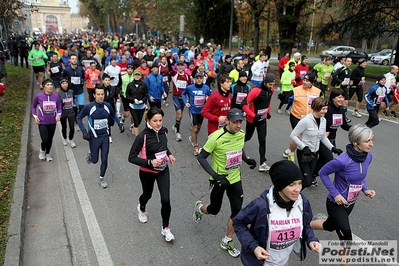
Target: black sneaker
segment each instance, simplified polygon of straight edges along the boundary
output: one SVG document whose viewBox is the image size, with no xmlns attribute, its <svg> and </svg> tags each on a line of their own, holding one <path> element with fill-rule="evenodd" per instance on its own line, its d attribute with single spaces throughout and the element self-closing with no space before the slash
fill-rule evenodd
<svg viewBox="0 0 399 266">
<path fill-rule="evenodd" d="M 315 187 L 318 186 L 318 183 L 315 177 L 313 178 L 312 179 L 311 187 Z"/>
<path fill-rule="evenodd" d="M 346 123 L 350 123 L 352 121 L 350 119 L 346 118 Z"/>
<path fill-rule="evenodd" d="M 395 111 L 391 111 L 391 114 L 390 114 L 392 118 L 396 119 L 397 117 L 397 116 Z"/>
<path fill-rule="evenodd" d="M 385 110 L 381 113 L 386 117 L 388 117 L 389 116 L 386 110 Z"/>
</svg>

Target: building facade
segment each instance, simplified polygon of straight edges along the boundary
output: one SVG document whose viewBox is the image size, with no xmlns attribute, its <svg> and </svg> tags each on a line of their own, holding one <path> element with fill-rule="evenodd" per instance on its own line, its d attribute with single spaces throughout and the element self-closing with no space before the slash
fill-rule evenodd
<svg viewBox="0 0 399 266">
<path fill-rule="evenodd" d="M 31 10 L 31 30 L 35 29 L 39 29 L 42 33 L 47 32 L 61 33 L 65 33 L 70 32 L 72 28 L 71 17 L 70 11 L 71 9 L 68 5 L 68 0 L 30 0 Z"/>
</svg>

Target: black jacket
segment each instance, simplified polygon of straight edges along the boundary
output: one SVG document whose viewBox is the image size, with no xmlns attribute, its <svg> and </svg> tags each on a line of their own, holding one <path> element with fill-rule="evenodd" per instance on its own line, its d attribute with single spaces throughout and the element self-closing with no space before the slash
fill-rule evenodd
<svg viewBox="0 0 399 266">
<path fill-rule="evenodd" d="M 136 99 L 140 101 L 141 99 L 145 105 L 147 103 L 148 93 L 148 89 L 146 83 L 140 80 L 138 81 L 134 80 L 128 84 L 126 90 L 126 97 L 129 102 L 134 103 L 135 98 Z"/>
</svg>

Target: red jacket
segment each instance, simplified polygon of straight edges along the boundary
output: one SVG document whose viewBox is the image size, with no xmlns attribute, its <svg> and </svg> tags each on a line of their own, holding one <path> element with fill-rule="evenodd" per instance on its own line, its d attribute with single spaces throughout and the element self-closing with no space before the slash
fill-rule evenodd
<svg viewBox="0 0 399 266">
<path fill-rule="evenodd" d="M 220 127 L 222 127 L 226 124 L 224 123 L 219 124 L 219 116 L 223 116 L 227 117 L 227 114 L 231 107 L 232 103 L 232 97 L 231 93 L 228 93 L 227 96 L 224 96 L 218 91 L 215 92 L 213 92 L 206 102 L 201 112 L 201 114 L 204 118 L 208 119 L 208 136 L 215 131 Z"/>
<path fill-rule="evenodd" d="M 279 69 L 284 70 L 284 68 L 287 63 L 290 59 L 286 57 L 282 57 L 284 58 L 281 58 L 278 64 Z"/>
</svg>

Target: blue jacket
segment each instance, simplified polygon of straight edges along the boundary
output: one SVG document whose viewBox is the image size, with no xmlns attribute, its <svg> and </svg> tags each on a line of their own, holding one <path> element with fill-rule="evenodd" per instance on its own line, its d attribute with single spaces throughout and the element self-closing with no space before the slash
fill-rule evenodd
<svg viewBox="0 0 399 266">
<path fill-rule="evenodd" d="M 159 102 L 162 100 L 162 96 L 165 91 L 164 92 L 164 87 L 162 79 L 162 76 L 159 74 L 155 75 L 155 74 L 151 72 L 146 78 L 145 81 L 146 84 L 148 89 L 148 100 L 150 100 L 150 97 L 153 97 L 155 102 Z"/>
<path fill-rule="evenodd" d="M 377 83 L 369 89 L 364 96 L 365 101 L 366 99 L 367 105 L 367 110 L 374 110 L 378 108 L 379 108 L 380 103 L 384 100 L 388 109 L 390 105 L 388 97 L 387 88 L 384 86 L 378 83 Z M 384 96 L 382 101 L 379 101 L 378 100 L 379 96 Z M 375 107 L 374 104 L 378 104 Z"/>
<path fill-rule="evenodd" d="M 241 260 L 243 265 L 254 266 L 259 265 L 259 266 L 263 265 L 264 260 L 258 260 L 254 254 L 255 248 L 259 246 L 265 248 L 267 243 L 269 229 L 268 226 L 268 215 L 270 214 L 269 203 L 267 199 L 269 190 L 265 190 L 259 198 L 255 199 L 244 208 L 232 219 L 235 232 L 242 246 L 241 253 Z M 307 198 L 302 194 L 301 194 L 303 205 L 303 223 L 301 260 L 305 259 L 306 255 L 306 249 L 305 242 L 308 243 L 319 240 L 315 236 L 310 224 L 312 220 L 313 216 L 310 204 Z"/>
</svg>

